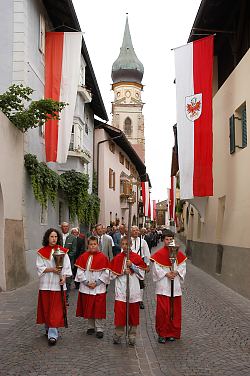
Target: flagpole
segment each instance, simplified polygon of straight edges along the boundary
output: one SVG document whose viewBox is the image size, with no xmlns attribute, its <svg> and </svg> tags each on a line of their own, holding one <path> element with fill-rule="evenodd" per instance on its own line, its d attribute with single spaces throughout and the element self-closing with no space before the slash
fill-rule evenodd
<svg viewBox="0 0 250 376">
<path fill-rule="evenodd" d="M 194 42 L 192 41 L 189 42 L 180 46 L 175 47 L 170 49 L 172 51 L 174 51 L 180 48 L 187 46 L 189 44 Z M 204 38 L 200 38 L 195 41 L 197 41 L 203 39 L 208 38 L 212 36 L 216 36 L 216 33 L 211 33 L 213 34 L 201 34 L 204 35 Z M 191 34 L 194 35 L 200 35 L 198 34 Z"/>
<path fill-rule="evenodd" d="M 128 207 L 129 210 L 128 215 L 128 236 L 127 234 L 128 239 L 127 260 L 130 260 L 130 256 L 131 238 L 131 234 L 132 214 L 132 206 L 135 201 L 135 198 L 133 190 L 133 184 L 138 184 L 137 183 L 133 183 L 133 177 L 131 176 L 129 181 L 126 181 L 126 191 L 125 193 L 127 197 Z M 129 309 L 130 293 L 129 274 L 127 274 L 126 277 L 126 329 L 126 342 L 128 345 L 129 341 Z"/>
</svg>

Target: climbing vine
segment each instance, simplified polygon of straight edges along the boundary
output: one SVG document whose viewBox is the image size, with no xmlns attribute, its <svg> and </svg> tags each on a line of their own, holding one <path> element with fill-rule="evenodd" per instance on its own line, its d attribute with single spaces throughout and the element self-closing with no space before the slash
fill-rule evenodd
<svg viewBox="0 0 250 376">
<path fill-rule="evenodd" d="M 34 90 L 29 87 L 25 87 L 22 85 L 17 85 L 13 84 L 6 92 L 0 95 L 0 109 L 8 118 L 20 131 L 25 132 L 29 129 L 36 127 L 41 126 L 48 120 L 53 119 L 51 120 L 59 119 L 59 114 L 64 108 L 67 104 L 63 102 L 54 101 L 53 99 L 41 99 L 36 101 L 32 101 L 30 96 L 33 94 Z"/>
<path fill-rule="evenodd" d="M 95 224 L 97 223 L 100 210 L 100 200 L 98 196 L 94 193 L 90 194 L 89 193 L 86 205 L 85 216 L 85 223 L 91 224 Z"/>
<path fill-rule="evenodd" d="M 55 205 L 59 190 L 62 192 L 68 203 L 71 221 L 77 217 L 80 223 L 91 224 L 95 224 L 98 219 L 100 208 L 100 200 L 95 191 L 91 194 L 88 193 L 89 183 L 88 175 L 73 170 L 67 171 L 60 175 L 59 175 L 48 167 L 44 162 L 38 162 L 37 157 L 31 154 L 25 154 L 25 166 L 30 177 L 34 195 L 36 199 L 43 207 L 47 207 L 48 200 L 50 200 L 54 207 Z"/>
<path fill-rule="evenodd" d="M 88 175 L 78 172 L 74 170 L 69 170 L 71 171 L 67 171 L 60 175 L 60 187 L 64 193 L 65 196 L 68 202 L 69 207 L 70 217 L 73 220 L 77 215 L 79 222 L 85 222 L 85 217 L 86 207 L 88 199 L 88 188 L 89 186 Z"/>
<path fill-rule="evenodd" d="M 36 156 L 31 154 L 27 154 L 24 156 L 25 162 L 25 166 L 30 177 L 34 195 L 36 199 L 42 207 L 46 207 L 49 199 L 54 207 L 55 206 L 57 194 L 59 183 L 59 175 L 48 167 L 45 163 L 38 161 Z"/>
</svg>

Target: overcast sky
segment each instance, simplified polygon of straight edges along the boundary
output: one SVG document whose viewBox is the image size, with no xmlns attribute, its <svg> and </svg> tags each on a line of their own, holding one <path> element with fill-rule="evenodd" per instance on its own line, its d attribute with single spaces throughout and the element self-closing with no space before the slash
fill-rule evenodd
<svg viewBox="0 0 250 376">
<path fill-rule="evenodd" d="M 146 159 L 146 164 L 152 185 L 152 199 L 161 200 L 167 198 L 167 189 L 170 185 L 170 172 L 173 137 L 172 127 L 176 121 L 175 88 L 173 82 L 175 77 L 174 62 L 174 53 L 170 49 L 186 43 L 199 7 L 201 0 L 156 0 L 152 1 L 138 0 L 128 0 L 124 1 L 114 0 L 93 0 L 89 1 L 73 0 L 75 8 L 84 36 L 106 109 L 111 123 L 111 103 L 113 96 L 111 89 L 111 66 L 118 56 L 122 42 L 126 16 L 128 11 L 130 30 L 133 44 L 136 54 L 144 66 L 144 76 L 142 82 L 145 86 L 142 98 L 145 103 L 143 112 L 145 117 Z"/>
</svg>

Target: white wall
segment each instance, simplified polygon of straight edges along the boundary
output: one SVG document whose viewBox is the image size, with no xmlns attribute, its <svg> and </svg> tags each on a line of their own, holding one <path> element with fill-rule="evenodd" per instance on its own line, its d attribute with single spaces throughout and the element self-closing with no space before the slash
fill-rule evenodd
<svg viewBox="0 0 250 376">
<path fill-rule="evenodd" d="M 23 186 L 22 182 L 23 172 L 23 134 L 13 126 L 2 112 L 0 112 L 0 161 L 1 159 L 0 168 L 0 228 L 1 226 L 0 235 L 0 289 L 5 290 L 6 286 L 5 265 L 5 243 L 4 239 L 5 229 L 5 219 L 22 221 L 22 200 Z"/>
<path fill-rule="evenodd" d="M 122 149 L 116 145 L 115 150 L 115 154 L 112 153 L 109 148 L 109 141 L 104 143 L 100 144 L 99 153 L 99 164 L 98 193 L 101 200 L 101 209 L 99 218 L 99 222 L 105 225 L 109 225 L 110 221 L 110 212 L 112 212 L 112 220 L 115 220 L 115 215 L 116 213 L 121 222 L 123 216 L 125 223 L 128 223 L 128 210 L 123 209 L 121 208 L 120 193 L 120 176 L 123 171 L 128 177 L 131 173 L 125 166 L 120 163 L 119 158 L 119 152 L 121 152 L 129 161 L 134 166 L 130 159 Z M 109 138 L 106 132 L 102 129 L 95 129 L 95 157 L 97 158 L 97 145 L 99 141 L 106 140 Z M 109 168 L 115 171 L 116 179 L 115 190 L 109 188 Z M 132 219 L 134 214 L 137 218 L 137 203 L 133 204 Z M 97 160 L 96 160 L 94 165 L 97 165 Z"/>
<path fill-rule="evenodd" d="M 217 244 L 218 243 L 230 246 L 244 247 L 249 248 L 250 241 L 249 222 L 248 218 L 250 209 L 250 192 L 249 188 L 250 180 L 250 172 L 249 168 L 250 154 L 250 93 L 249 89 L 250 85 L 250 49 L 238 65 L 215 95 L 213 99 L 213 165 L 214 187 L 214 196 L 209 198 L 206 210 L 205 219 L 205 223 L 200 223 L 197 212 L 194 209 L 194 217 L 191 221 L 193 229 L 189 235 L 195 241 Z M 236 148 L 236 152 L 231 155 L 229 149 L 229 118 L 241 104 L 246 101 L 248 140 L 248 146 L 242 150 Z M 221 235 L 218 239 L 218 226 L 220 226 L 218 214 L 220 210 L 220 199 L 225 196 L 225 206 L 224 219 L 221 230 Z"/>
</svg>

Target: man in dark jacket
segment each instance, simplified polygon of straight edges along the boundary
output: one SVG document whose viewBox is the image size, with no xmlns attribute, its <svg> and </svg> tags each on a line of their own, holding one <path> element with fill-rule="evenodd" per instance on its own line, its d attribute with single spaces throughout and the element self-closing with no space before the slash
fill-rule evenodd
<svg viewBox="0 0 250 376">
<path fill-rule="evenodd" d="M 75 261 L 77 244 L 77 240 L 75 236 L 69 233 L 69 223 L 65 222 L 61 223 L 61 227 L 63 242 L 62 246 L 68 249 L 68 255 L 70 259 L 72 272 L 73 270 Z M 72 277 L 67 277 L 66 282 L 67 289 L 66 294 L 66 302 L 68 306 L 69 304 L 69 297 L 71 286 L 72 281 Z"/>
<path fill-rule="evenodd" d="M 80 229 L 77 227 L 71 229 L 71 234 L 75 236 L 77 240 L 76 251 L 75 261 L 77 260 L 80 255 L 86 251 L 86 244 L 85 235 L 81 233 L 80 234 Z M 74 268 L 72 271 L 74 277 L 75 277 L 77 270 L 76 266 L 74 266 Z M 79 289 L 80 282 L 75 282 L 75 285 L 76 289 Z"/>
</svg>

